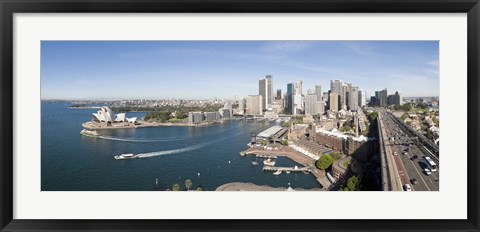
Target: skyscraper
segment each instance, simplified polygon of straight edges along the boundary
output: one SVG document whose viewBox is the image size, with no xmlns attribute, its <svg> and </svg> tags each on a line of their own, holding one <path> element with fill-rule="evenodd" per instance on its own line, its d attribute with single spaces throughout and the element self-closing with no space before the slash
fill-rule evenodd
<svg viewBox="0 0 480 232">
<path fill-rule="evenodd" d="M 317 95 L 314 93 L 310 93 L 306 95 L 305 100 L 305 115 L 314 115 L 316 114 L 315 110 L 315 106 L 317 99 Z"/>
<path fill-rule="evenodd" d="M 323 99 L 322 91 L 321 89 L 321 85 L 315 85 L 315 92 L 317 96 L 317 101 L 322 101 Z"/>
<path fill-rule="evenodd" d="M 304 110 L 303 98 L 302 93 L 302 84 L 303 82 L 299 80 L 300 81 L 296 81 L 294 86 L 293 105 L 293 115 L 302 114 Z"/>
<path fill-rule="evenodd" d="M 342 87 L 342 94 L 340 98 L 341 100 L 341 105 L 340 109 L 346 110 L 349 109 L 350 103 L 350 96 L 351 86 L 352 88 L 351 83 L 344 83 Z"/>
<path fill-rule="evenodd" d="M 330 85 L 331 88 L 330 89 L 331 93 L 335 93 L 338 95 L 334 95 L 338 98 L 336 100 L 332 100 L 331 97 L 332 97 L 330 94 L 329 99 L 329 103 L 331 109 L 333 107 L 337 109 L 336 111 L 338 111 L 338 109 L 342 107 L 342 102 L 344 101 L 340 98 L 343 94 L 343 82 L 340 80 L 331 80 Z M 336 102 L 337 106 L 335 107 L 331 105 L 332 102 Z"/>
<path fill-rule="evenodd" d="M 281 89 L 277 89 L 277 91 L 276 95 L 275 100 L 280 100 L 282 98 L 282 94 Z"/>
<path fill-rule="evenodd" d="M 388 101 L 387 97 L 388 98 L 387 90 L 385 87 L 385 89 L 379 92 L 378 100 L 379 102 L 379 106 L 384 107 L 388 105 Z"/>
<path fill-rule="evenodd" d="M 241 98 L 238 103 L 239 105 L 238 109 L 238 113 L 243 115 L 245 112 L 244 113 L 245 106 L 246 102 L 245 104 L 245 99 L 243 98 Z"/>
<path fill-rule="evenodd" d="M 355 111 L 358 109 L 358 105 L 359 87 L 357 86 L 351 86 L 349 92 L 348 91 L 349 99 L 349 110 L 354 111 Z"/>
<path fill-rule="evenodd" d="M 358 103 L 359 107 L 362 107 L 366 105 L 366 92 L 364 91 L 359 91 L 358 94 Z"/>
<path fill-rule="evenodd" d="M 294 88 L 294 84 L 292 83 L 291 83 L 287 84 L 286 104 L 287 112 L 287 113 L 292 114 L 293 114 L 293 102 Z"/>
<path fill-rule="evenodd" d="M 263 110 L 267 109 L 272 103 L 273 101 L 273 89 L 272 76 L 270 75 L 266 75 L 266 78 L 264 79 L 259 80 L 259 95 L 263 96 L 262 97 L 262 100 Z"/>
<path fill-rule="evenodd" d="M 329 110 L 334 112 L 338 112 L 339 108 L 338 109 L 339 103 L 338 101 L 339 99 L 338 93 L 334 92 L 331 92 L 329 96 Z"/>
<path fill-rule="evenodd" d="M 317 95 L 314 93 L 310 94 L 307 94 L 305 97 L 305 115 L 312 115 L 323 114 L 324 112 L 324 102 L 322 101 L 317 101 Z"/>
</svg>

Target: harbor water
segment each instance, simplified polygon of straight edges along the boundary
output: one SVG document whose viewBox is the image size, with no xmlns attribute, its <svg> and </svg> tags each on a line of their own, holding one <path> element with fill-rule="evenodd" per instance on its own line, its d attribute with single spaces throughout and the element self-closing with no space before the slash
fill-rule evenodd
<svg viewBox="0 0 480 232">
<path fill-rule="evenodd" d="M 288 188 L 288 182 L 292 188 L 310 189 L 319 187 L 313 175 L 301 173 L 274 175 L 270 172 L 262 172 L 262 159 L 254 157 L 241 157 L 238 152 L 248 149 L 246 145 L 250 140 L 250 134 L 262 131 L 273 125 L 275 122 L 248 122 L 232 120 L 206 127 L 160 127 L 129 129 L 99 130 L 100 137 L 90 137 L 79 135 L 82 128 L 81 124 L 91 120 L 92 114 L 99 109 L 70 109 L 68 103 L 42 102 L 41 117 L 41 191 L 138 191 L 165 190 L 177 182 L 185 190 L 184 181 L 189 178 L 193 183 L 192 188 L 200 187 L 204 190 L 213 191 L 220 185 L 231 182 L 249 182 L 259 185 Z M 113 156 L 127 153 L 140 154 L 139 158 L 127 160 L 116 160 Z M 292 167 L 298 164 L 284 157 L 278 157 L 276 165 Z M 138 112 L 127 112 L 127 117 L 143 117 L 146 113 Z M 252 161 L 257 161 L 259 165 L 252 165 Z"/>
</svg>

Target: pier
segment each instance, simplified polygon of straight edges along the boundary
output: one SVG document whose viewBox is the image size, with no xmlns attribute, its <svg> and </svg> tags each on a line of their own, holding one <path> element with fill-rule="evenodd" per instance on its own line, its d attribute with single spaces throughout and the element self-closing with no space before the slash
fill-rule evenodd
<svg viewBox="0 0 480 232">
<path fill-rule="evenodd" d="M 304 166 L 303 169 L 298 170 L 299 171 L 308 171 L 309 173 L 314 175 L 317 181 L 322 187 L 322 188 L 327 189 L 331 184 L 327 179 L 325 171 L 317 169 L 315 166 L 315 159 L 292 148 L 287 146 L 285 146 L 275 149 L 268 149 L 261 147 L 254 146 L 240 153 L 241 156 L 254 155 L 257 157 L 264 157 L 266 158 L 275 156 L 278 157 L 286 157 L 295 162 Z M 276 168 L 281 168 L 279 167 L 269 167 L 266 169 L 265 165 L 263 171 L 276 171 Z M 288 170 L 291 171 L 297 171 L 297 170 Z"/>
<path fill-rule="evenodd" d="M 277 171 L 288 172 L 286 171 L 293 172 L 311 172 L 310 168 L 304 167 L 282 167 L 268 166 L 264 166 L 263 169 L 263 171 Z"/>
</svg>

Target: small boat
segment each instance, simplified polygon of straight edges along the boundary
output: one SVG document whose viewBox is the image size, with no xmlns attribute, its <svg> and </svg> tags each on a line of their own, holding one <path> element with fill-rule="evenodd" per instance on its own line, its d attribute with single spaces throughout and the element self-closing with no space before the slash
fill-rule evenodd
<svg viewBox="0 0 480 232">
<path fill-rule="evenodd" d="M 256 161 L 252 161 L 252 165 L 258 165 L 258 162 Z"/>
<path fill-rule="evenodd" d="M 137 156 L 131 153 L 127 154 L 123 154 L 115 156 L 113 157 L 117 160 L 119 160 L 130 159 L 137 158 Z"/>
<path fill-rule="evenodd" d="M 98 137 L 100 134 L 96 131 L 92 131 L 85 129 L 84 129 L 79 133 L 82 135 L 90 137 Z"/>
<path fill-rule="evenodd" d="M 280 170 L 278 170 L 274 172 L 273 175 L 279 175 L 283 172 Z"/>
<path fill-rule="evenodd" d="M 263 161 L 264 165 L 269 166 L 274 166 L 276 162 L 275 161 L 270 159 L 269 157 L 268 159 L 267 159 Z"/>
<path fill-rule="evenodd" d="M 286 173 L 289 174 L 291 172 L 287 170 Z"/>
</svg>

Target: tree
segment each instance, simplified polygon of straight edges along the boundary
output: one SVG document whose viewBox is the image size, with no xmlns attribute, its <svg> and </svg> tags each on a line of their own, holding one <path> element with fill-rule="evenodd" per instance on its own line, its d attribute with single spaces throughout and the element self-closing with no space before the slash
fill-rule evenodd
<svg viewBox="0 0 480 232">
<path fill-rule="evenodd" d="M 337 160 L 341 158 L 342 157 L 340 153 L 338 152 L 333 152 L 329 154 L 334 160 Z"/>
<path fill-rule="evenodd" d="M 368 117 L 371 122 L 376 121 L 378 114 L 377 112 L 372 112 Z"/>
<path fill-rule="evenodd" d="M 291 125 L 291 123 L 289 122 L 283 122 L 283 127 L 288 127 L 288 129 Z"/>
<path fill-rule="evenodd" d="M 172 191 L 180 191 L 180 185 L 177 183 L 175 183 L 172 187 Z"/>
<path fill-rule="evenodd" d="M 409 114 L 405 113 L 400 117 L 403 122 L 408 116 L 408 115 Z"/>
<path fill-rule="evenodd" d="M 325 170 L 327 169 L 333 164 L 334 160 L 330 155 L 322 155 L 319 160 L 317 160 L 315 164 L 317 168 L 322 169 L 320 170 Z"/>
<path fill-rule="evenodd" d="M 347 180 L 347 184 L 345 188 L 342 190 L 349 191 L 356 191 L 360 190 L 360 179 L 356 176 L 352 176 Z"/>
<path fill-rule="evenodd" d="M 341 128 L 340 127 L 340 131 L 344 132 L 349 131 L 351 131 L 353 129 L 349 126 L 345 126 Z"/>
<path fill-rule="evenodd" d="M 187 189 L 187 191 L 191 188 L 192 184 L 192 181 L 190 179 L 186 179 L 188 180 L 185 180 L 185 185 Z"/>
</svg>

